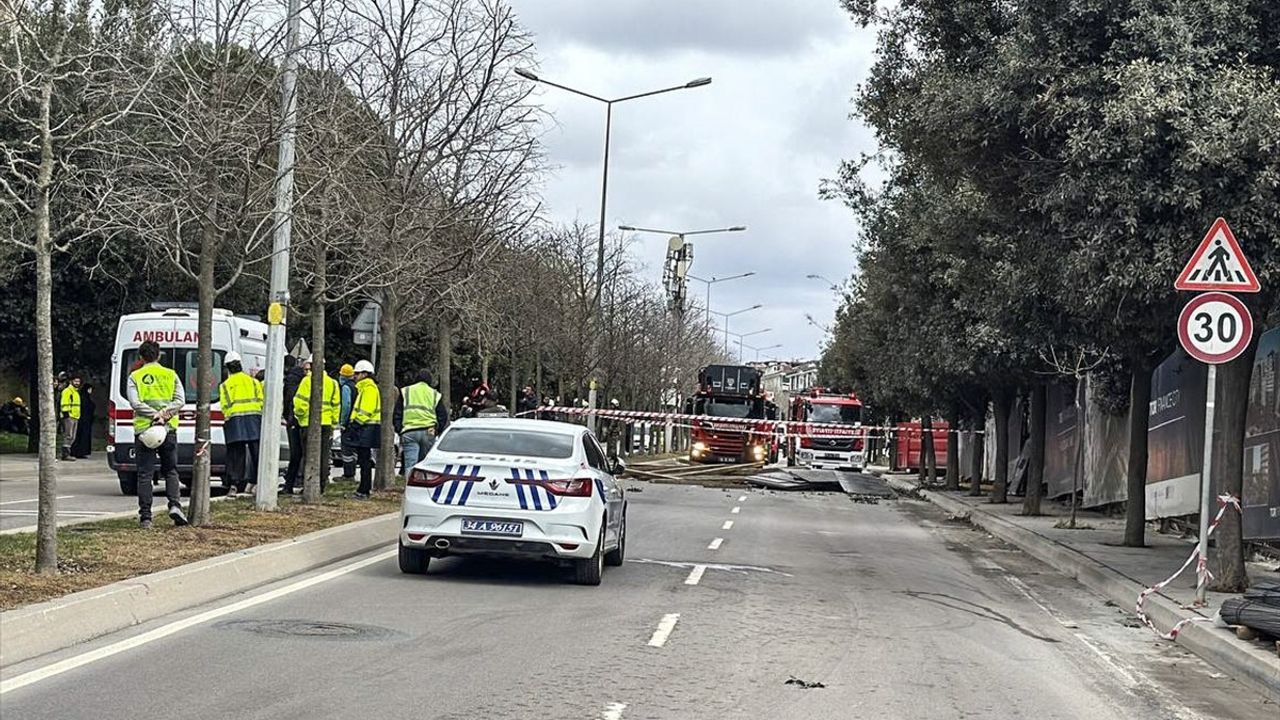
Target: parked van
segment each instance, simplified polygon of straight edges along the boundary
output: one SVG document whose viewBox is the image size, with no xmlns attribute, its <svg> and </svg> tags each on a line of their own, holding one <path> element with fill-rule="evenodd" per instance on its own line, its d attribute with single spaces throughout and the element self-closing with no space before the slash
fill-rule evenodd
<svg viewBox="0 0 1280 720">
<path fill-rule="evenodd" d="M 184 386 L 186 403 L 179 416 L 177 464 L 181 483 L 189 485 L 193 470 L 197 388 L 198 311 L 195 305 L 155 303 L 155 311 L 125 315 L 120 318 L 113 352 L 108 414 L 107 455 L 109 466 L 117 472 L 122 493 L 135 496 L 138 482 L 132 410 L 127 398 L 127 378 L 139 361 L 138 348 L 144 341 L 153 340 L 161 346 L 161 364 L 174 369 Z M 255 319 L 237 316 L 225 309 L 214 309 L 212 321 L 212 337 L 211 476 L 223 477 L 225 472 L 225 445 L 223 437 L 223 418 L 216 389 L 224 378 L 223 360 L 228 352 L 240 353 L 244 370 L 252 374 L 265 367 L 267 325 Z"/>
</svg>

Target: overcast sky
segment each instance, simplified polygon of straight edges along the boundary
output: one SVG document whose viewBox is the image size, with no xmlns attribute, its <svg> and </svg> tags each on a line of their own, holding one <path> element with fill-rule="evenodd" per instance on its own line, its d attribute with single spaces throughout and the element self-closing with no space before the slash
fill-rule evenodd
<svg viewBox="0 0 1280 720">
<path fill-rule="evenodd" d="M 731 318 L 730 331 L 773 330 L 745 340 L 749 346 L 783 345 L 764 354 L 787 358 L 816 358 L 824 332 L 806 323 L 805 312 L 824 325 L 831 322 L 836 300 L 827 283 L 804 278 L 819 273 L 840 284 L 852 272 L 856 223 L 841 203 L 817 199 L 820 180 L 834 176 L 840 160 L 875 150 L 871 132 L 849 117 L 850 99 L 871 63 L 874 37 L 854 24 L 834 0 L 511 0 L 524 26 L 535 35 L 541 77 L 605 97 L 620 97 L 711 75 L 713 85 L 615 105 L 607 217 L 610 230 L 621 224 L 683 230 L 747 224 L 749 232 L 710 236 L 695 241 L 694 275 L 719 278 L 753 270 L 758 276 L 714 285 L 711 308 L 727 313 L 762 302 L 765 308 Z M 604 105 L 544 85 L 537 95 L 556 120 L 545 141 L 554 172 L 544 188 L 548 211 L 553 220 L 598 222 Z M 645 235 L 633 250 L 655 280 L 660 279 L 665 237 Z M 702 298 L 705 285 L 691 281 L 690 295 Z"/>
</svg>

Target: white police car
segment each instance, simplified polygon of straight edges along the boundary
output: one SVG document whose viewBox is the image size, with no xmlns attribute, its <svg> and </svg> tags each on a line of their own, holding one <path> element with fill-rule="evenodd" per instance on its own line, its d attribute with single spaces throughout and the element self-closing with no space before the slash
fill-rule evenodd
<svg viewBox="0 0 1280 720">
<path fill-rule="evenodd" d="M 498 418 L 477 418 L 454 421 L 423 460 L 410 470 L 405 488 L 399 544 L 399 565 L 403 573 L 425 574 L 431 558 L 467 554 L 509 556 L 556 560 L 573 566 L 578 584 L 599 585 L 604 565 L 619 566 L 623 563 L 626 539 L 626 498 L 615 477 L 625 470 L 619 460 L 611 467 L 595 437 L 582 426 L 542 420 Z"/>
</svg>

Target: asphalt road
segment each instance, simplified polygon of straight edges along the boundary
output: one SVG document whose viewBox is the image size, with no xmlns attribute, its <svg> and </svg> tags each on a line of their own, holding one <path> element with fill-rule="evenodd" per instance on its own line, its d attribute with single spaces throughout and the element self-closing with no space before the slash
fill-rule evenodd
<svg viewBox="0 0 1280 720">
<path fill-rule="evenodd" d="M 0 715 L 7 720 L 46 718 L 308 718 L 513 718 L 931 718 L 1276 718 L 1276 709 L 1180 649 L 1130 625 L 1125 613 L 1011 549 L 915 500 L 860 504 L 839 493 L 779 493 L 631 483 L 628 564 L 607 569 L 602 587 L 577 587 L 552 567 L 476 559 L 434 560 L 429 577 L 401 576 L 390 553 L 383 551 L 237 598 L 241 600 L 306 581 L 323 581 L 96 660 L 93 652 L 106 644 L 182 621 L 180 615 L 0 671 L 7 680 L 69 660 L 75 667 L 0 695 Z M 786 684 L 790 678 L 824 687 Z"/>
<path fill-rule="evenodd" d="M 96 452 L 88 458 L 58 463 L 58 516 L 60 521 L 89 520 L 121 512 L 137 510 L 137 499 L 121 495 L 117 474 L 109 468 L 104 452 Z M 35 530 L 37 504 L 37 468 L 35 455 L 0 455 L 0 531 L 27 528 Z"/>
</svg>

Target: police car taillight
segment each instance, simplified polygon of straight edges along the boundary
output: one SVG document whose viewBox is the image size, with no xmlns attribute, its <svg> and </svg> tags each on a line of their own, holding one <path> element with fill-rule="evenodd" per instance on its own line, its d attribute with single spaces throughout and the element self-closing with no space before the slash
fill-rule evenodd
<svg viewBox="0 0 1280 720">
<path fill-rule="evenodd" d="M 416 468 L 410 471 L 406 484 L 412 487 L 437 487 L 445 482 L 450 478 L 440 473 L 436 473 Z"/>
<path fill-rule="evenodd" d="M 592 495 L 593 479 L 589 477 L 560 480 L 549 480 L 541 483 L 543 487 L 553 494 L 560 496 L 587 497 Z"/>
</svg>

